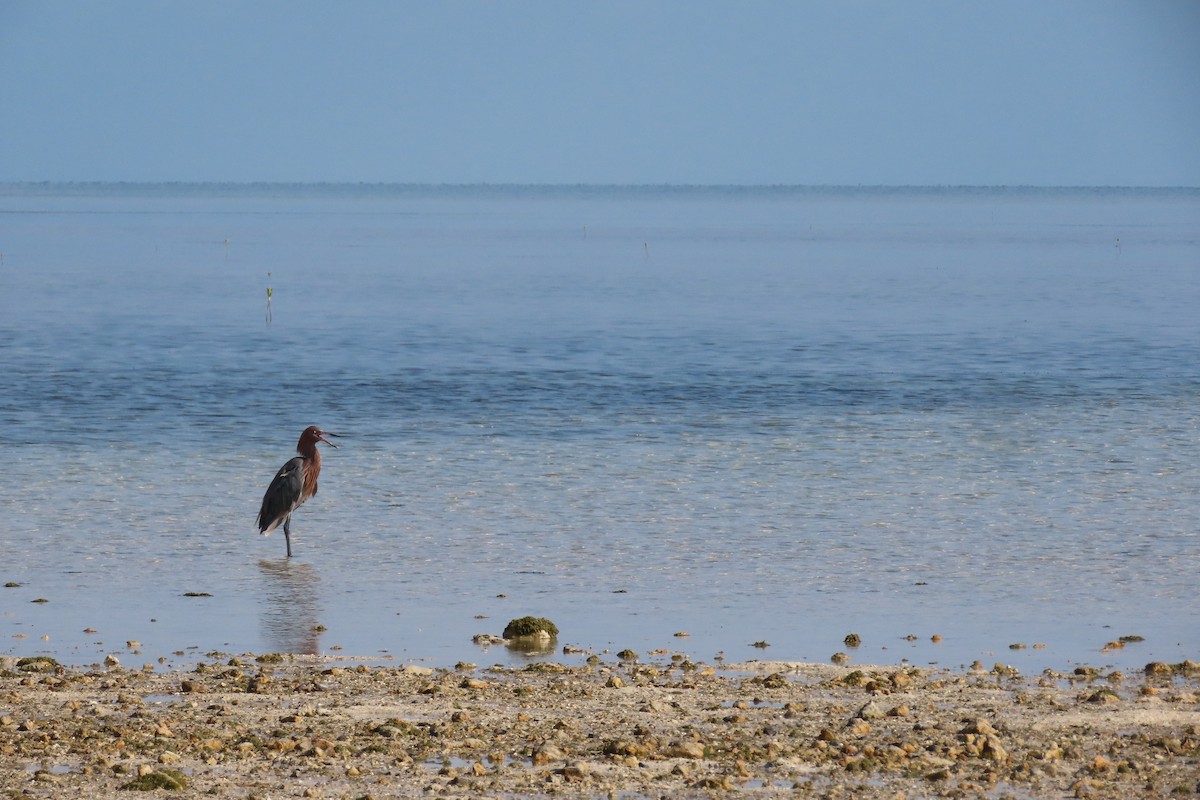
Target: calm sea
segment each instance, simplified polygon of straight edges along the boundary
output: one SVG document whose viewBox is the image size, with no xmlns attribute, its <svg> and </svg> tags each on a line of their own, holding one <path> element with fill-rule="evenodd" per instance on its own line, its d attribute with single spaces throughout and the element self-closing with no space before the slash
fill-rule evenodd
<svg viewBox="0 0 1200 800">
<path fill-rule="evenodd" d="M 471 642 L 522 615 L 550 617 L 565 644 L 596 652 L 668 650 L 701 659 L 826 660 L 857 632 L 856 663 L 1010 664 L 1031 671 L 1080 663 L 1126 667 L 1200 656 L 1200 191 L 1151 190 L 24 185 L 0 187 L 0 583 L 0 635 L 0 654 L 47 653 L 83 665 L 115 652 L 126 663 L 186 663 L 206 652 L 319 652 L 432 664 L 519 662 L 527 656 Z M 281 536 L 259 537 L 252 526 L 263 490 L 309 423 L 342 434 L 340 450 L 326 450 L 319 495 L 295 514 L 291 563 Z M 1143 637 L 1119 650 L 1101 649 L 1121 636 Z"/>
</svg>

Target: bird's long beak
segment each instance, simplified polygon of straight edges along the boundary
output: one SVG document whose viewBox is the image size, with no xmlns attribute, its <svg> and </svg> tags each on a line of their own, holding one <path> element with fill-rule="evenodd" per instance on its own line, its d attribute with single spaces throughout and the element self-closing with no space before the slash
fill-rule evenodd
<svg viewBox="0 0 1200 800">
<path fill-rule="evenodd" d="M 321 431 L 318 435 L 318 439 L 324 442 L 337 450 L 338 445 L 325 438 L 327 436 L 339 437 L 340 435 L 325 431 Z"/>
</svg>

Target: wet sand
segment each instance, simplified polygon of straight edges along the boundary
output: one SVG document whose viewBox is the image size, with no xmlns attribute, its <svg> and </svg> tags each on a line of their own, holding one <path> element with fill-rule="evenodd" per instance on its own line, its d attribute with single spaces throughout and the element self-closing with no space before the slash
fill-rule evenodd
<svg viewBox="0 0 1200 800">
<path fill-rule="evenodd" d="M 0 785 L 10 798 L 129 798 L 140 787 L 158 796 L 235 798 L 534 797 L 695 797 L 741 793 L 752 797 L 893 798 L 954 797 L 1181 797 L 1200 793 L 1200 666 L 1191 661 L 1123 675 L 1081 668 L 1072 674 L 1021 675 L 1000 664 L 961 671 L 760 662 L 719 666 L 666 657 L 639 661 L 595 658 L 586 668 L 537 663 L 521 668 L 378 666 L 347 659 L 211 654 L 195 664 L 165 672 L 138 664 L 69 669 L 47 662 L 0 658 Z"/>
</svg>

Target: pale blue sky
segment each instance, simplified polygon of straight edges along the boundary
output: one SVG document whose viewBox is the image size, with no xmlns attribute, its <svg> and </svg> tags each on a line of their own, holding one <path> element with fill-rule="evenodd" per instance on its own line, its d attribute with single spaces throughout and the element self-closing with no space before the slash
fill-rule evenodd
<svg viewBox="0 0 1200 800">
<path fill-rule="evenodd" d="M 1192 0 L 1007 0 L 1003 2 L 779 2 L 686 0 L 453 2 L 382 0 L 336 2 L 209 0 L 203 2 L 0 0 L 0 181 L 290 181 L 594 183 L 1200 185 L 1200 3 Z"/>
</svg>

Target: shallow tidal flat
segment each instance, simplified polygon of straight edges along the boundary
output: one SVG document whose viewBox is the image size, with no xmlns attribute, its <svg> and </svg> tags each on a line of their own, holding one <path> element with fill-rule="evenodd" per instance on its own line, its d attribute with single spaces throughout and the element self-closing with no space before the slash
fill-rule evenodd
<svg viewBox="0 0 1200 800">
<path fill-rule="evenodd" d="M 729 793 L 765 797 L 1084 797 L 1105 798 L 1190 796 L 1200 790 L 1200 664 L 1152 664 L 1137 674 L 1103 673 L 1082 667 L 1070 674 L 1021 675 L 1005 665 L 962 671 L 758 662 L 718 667 L 677 658 L 657 662 L 602 660 L 580 668 L 540 662 L 520 668 L 377 666 L 339 658 L 211 654 L 193 666 L 168 672 L 119 666 L 67 669 L 46 658 L 0 659 L 0 785 L 9 797 L 127 798 L 142 789 L 160 796 L 371 798 L 410 796 L 613 797 L 705 796 Z"/>
</svg>

